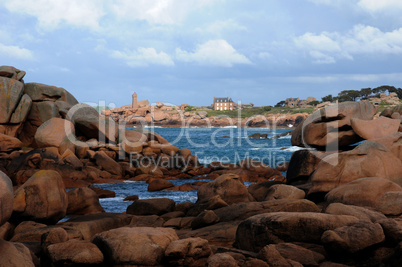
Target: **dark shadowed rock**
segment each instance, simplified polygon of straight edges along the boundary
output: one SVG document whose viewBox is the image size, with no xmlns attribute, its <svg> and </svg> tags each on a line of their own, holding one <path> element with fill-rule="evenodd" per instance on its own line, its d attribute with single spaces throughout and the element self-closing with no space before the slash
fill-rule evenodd
<svg viewBox="0 0 402 267">
<path fill-rule="evenodd" d="M 156 198 L 154 199 L 142 199 L 134 201 L 127 209 L 127 214 L 140 215 L 162 215 L 162 214 L 170 212 L 174 210 L 175 203 L 173 200 L 166 198 Z"/>
<path fill-rule="evenodd" d="M 14 196 L 12 183 L 8 176 L 0 170 L 0 226 L 4 224 L 10 218 L 13 211 L 14 200 Z"/>
<path fill-rule="evenodd" d="M 351 205 L 347 205 L 340 203 L 333 203 L 326 207 L 325 212 L 329 214 L 338 215 L 348 215 L 353 216 L 359 219 L 360 220 L 364 220 L 374 222 L 376 222 L 380 220 L 386 219 L 385 215 L 379 212 L 369 209 L 362 207 Z"/>
<path fill-rule="evenodd" d="M 10 266 L 33 267 L 35 266 L 30 252 L 28 248 L 22 244 L 18 243 L 8 242 L 0 239 L 0 266 L 5 266 L 3 267 Z"/>
<path fill-rule="evenodd" d="M 88 188 L 76 188 L 67 192 L 68 199 L 68 203 L 67 214 L 82 215 L 91 214 L 95 214 L 104 212 L 104 210 L 100 204 L 99 199 L 96 193 L 92 189 Z"/>
<path fill-rule="evenodd" d="M 205 266 L 208 257 L 211 255 L 212 251 L 209 245 L 207 240 L 200 238 L 188 238 L 174 241 L 168 246 L 165 252 L 165 256 L 168 263 L 173 266 Z"/>
</svg>

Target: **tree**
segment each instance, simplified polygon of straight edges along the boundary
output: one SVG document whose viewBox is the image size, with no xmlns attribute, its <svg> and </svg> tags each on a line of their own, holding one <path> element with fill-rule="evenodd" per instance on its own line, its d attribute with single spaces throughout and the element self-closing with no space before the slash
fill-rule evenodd
<svg viewBox="0 0 402 267">
<path fill-rule="evenodd" d="M 272 106 L 263 106 L 262 109 L 267 112 L 269 112 L 272 108 Z"/>
<path fill-rule="evenodd" d="M 356 90 L 344 90 L 339 93 L 339 100 L 340 102 L 349 101 L 355 101 L 361 96 L 360 91 Z"/>
<path fill-rule="evenodd" d="M 314 101 L 309 102 L 306 104 L 310 105 L 315 106 L 319 104 L 320 102 L 316 100 Z"/>
<path fill-rule="evenodd" d="M 279 102 L 274 106 L 277 107 L 283 107 L 285 103 L 285 101 L 283 100 Z"/>
<path fill-rule="evenodd" d="M 372 89 L 370 88 L 362 88 L 360 91 L 360 95 L 362 98 L 363 99 L 368 99 L 368 98 L 372 93 Z"/>
<path fill-rule="evenodd" d="M 399 99 L 402 99 L 402 88 L 398 88 L 397 90 L 396 88 L 396 92 Z"/>
<path fill-rule="evenodd" d="M 330 93 L 330 95 L 328 95 L 324 97 L 322 97 L 322 101 L 324 102 L 328 102 L 326 101 L 331 102 L 333 101 L 333 97 Z"/>
</svg>

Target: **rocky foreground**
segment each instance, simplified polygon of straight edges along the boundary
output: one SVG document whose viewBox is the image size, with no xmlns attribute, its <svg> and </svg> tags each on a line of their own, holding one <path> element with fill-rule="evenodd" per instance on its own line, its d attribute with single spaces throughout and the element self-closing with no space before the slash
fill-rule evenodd
<svg viewBox="0 0 402 267">
<path fill-rule="evenodd" d="M 329 106 L 314 113 L 298 126 L 292 136 L 292 144 L 308 148 L 294 153 L 289 163 L 275 169 L 251 159 L 244 160 L 237 165 L 215 162 L 207 167 L 201 166 L 188 149 L 180 149 L 172 145 L 159 135 L 145 130 L 132 131 L 119 128 L 112 119 L 101 118 L 93 108 L 79 103 L 64 88 L 23 82 L 24 72 L 11 67 L 0 67 L 0 266 L 379 266 L 400 266 L 402 262 L 402 146 L 401 107 L 386 111 L 377 119 L 372 120 L 377 109 L 368 102 L 346 102 L 336 106 Z M 89 186 L 93 183 L 120 182 L 126 179 L 144 180 L 149 183 L 148 190 L 199 190 L 197 203 L 176 203 L 169 199 L 136 199 L 123 214 L 105 213 L 99 203 L 99 197 L 103 192 L 96 192 Z M 205 175 L 214 181 L 173 188 L 165 179 L 194 176 Z M 58 222 L 67 215 L 72 216 L 67 222 Z M 256 182 L 247 188 L 243 181 Z M 288 168 L 286 180 L 280 173 Z"/>
</svg>

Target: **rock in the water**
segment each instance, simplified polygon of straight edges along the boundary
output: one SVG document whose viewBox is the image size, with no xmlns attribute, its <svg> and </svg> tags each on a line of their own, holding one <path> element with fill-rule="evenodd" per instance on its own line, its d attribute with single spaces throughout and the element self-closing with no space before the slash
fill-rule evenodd
<svg viewBox="0 0 402 267">
<path fill-rule="evenodd" d="M 100 264 L 104 261 L 104 257 L 102 253 L 96 245 L 88 241 L 71 240 L 61 243 L 53 244 L 47 247 L 47 256 L 50 260 L 53 266 L 68 266 L 95 265 Z"/>
<path fill-rule="evenodd" d="M 327 230 L 332 230 L 357 220 L 357 217 L 342 215 L 333 215 L 321 213 L 303 212 L 273 212 L 254 216 L 242 222 L 237 229 L 235 246 L 241 249 L 258 252 L 266 245 L 276 243 L 297 241 L 300 242 L 316 243 L 320 242 L 322 234 Z"/>
<path fill-rule="evenodd" d="M 336 150 L 340 147 L 356 143 L 362 139 L 353 130 L 351 126 L 351 119 L 356 118 L 366 120 L 371 120 L 376 112 L 376 107 L 367 101 L 361 101 L 359 102 L 344 102 L 326 107 L 313 113 L 301 124 L 296 128 L 292 135 L 291 142 L 294 146 L 325 148 L 328 150 Z"/>
<path fill-rule="evenodd" d="M 355 133 L 364 139 L 368 140 L 372 139 L 381 138 L 398 131 L 400 123 L 401 123 L 399 119 L 392 119 L 382 116 L 377 119 L 373 120 L 364 120 L 355 118 L 351 120 L 351 125 Z"/>
<path fill-rule="evenodd" d="M 370 141 L 366 141 L 350 151 L 341 153 L 334 153 L 324 158 L 319 164 L 316 170 L 311 176 L 311 180 L 313 187 L 309 190 L 308 194 L 319 193 L 325 193 L 339 186 L 360 178 L 371 177 L 379 177 L 386 178 L 402 186 L 402 162 L 391 150 L 376 142 Z"/>
<path fill-rule="evenodd" d="M 207 184 L 202 185 L 198 190 L 197 194 L 198 198 L 197 202 L 205 201 L 217 195 L 219 195 L 226 203 L 231 204 L 241 202 L 249 202 L 249 194 L 247 188 L 240 180 L 238 175 L 230 174 L 226 174 L 219 177 L 213 181 Z"/>
<path fill-rule="evenodd" d="M 68 204 L 68 200 L 63 181 L 59 173 L 51 170 L 43 170 L 35 173 L 31 178 L 15 191 L 13 219 L 20 220 L 30 220 L 52 224 L 57 222 L 61 219 L 65 217 Z"/>
<path fill-rule="evenodd" d="M 7 222 L 9 218 L 10 218 L 13 211 L 14 200 L 14 196 L 12 183 L 10 179 L 6 174 L 1 171 L 0 172 L 0 226 Z"/>
<path fill-rule="evenodd" d="M 46 147 L 60 147 L 63 142 L 68 138 L 72 141 L 76 140 L 74 136 L 75 132 L 74 125 L 70 121 L 59 118 L 51 118 L 51 119 L 42 124 L 37 130 L 35 134 L 35 141 L 38 146 L 43 148 Z"/>
<path fill-rule="evenodd" d="M 173 187 L 175 185 L 171 182 L 163 179 L 155 179 L 150 182 L 149 183 L 148 187 L 148 191 L 152 192 L 157 191 L 161 191 L 161 190 Z"/>
<path fill-rule="evenodd" d="M 35 264 L 33 262 L 30 250 L 24 245 L 19 243 L 8 242 L 0 239 L 0 266 L 4 266 L 4 267 L 8 266 L 29 267 L 35 267 Z"/>
<path fill-rule="evenodd" d="M 323 233 L 321 240 L 326 248 L 326 250 L 332 254 L 341 255 L 345 253 L 352 254 L 374 245 L 382 242 L 386 239 L 383 231 L 381 225 L 377 223 L 373 223 L 366 221 L 358 221 L 350 223 L 346 226 L 340 227 L 333 230 L 329 230 Z"/>
<path fill-rule="evenodd" d="M 369 207 L 376 208 L 380 201 L 383 195 L 388 192 L 395 191 L 402 191 L 402 188 L 398 185 L 394 183 L 389 180 L 381 178 L 362 178 L 338 187 L 330 191 L 326 196 L 327 203 L 342 203 L 348 205 L 365 206 Z"/>
<path fill-rule="evenodd" d="M 175 203 L 173 200 L 166 198 L 156 198 L 152 199 L 143 199 L 134 201 L 127 209 L 127 214 L 140 215 L 161 215 L 170 212 L 174 210 Z"/>
<path fill-rule="evenodd" d="M 3 77 L 0 77 L 0 123 L 9 123 L 12 115 L 18 104 L 23 93 L 24 84 L 16 80 Z"/>
<path fill-rule="evenodd" d="M 0 152 L 8 152 L 19 149 L 21 148 L 23 144 L 22 143 L 19 139 L 3 134 L 0 133 Z"/>
<path fill-rule="evenodd" d="M 167 261 L 170 265 L 179 266 L 205 266 L 208 257 L 211 255 L 212 251 L 209 245 L 207 240 L 200 238 L 188 238 L 184 239 L 178 240 L 172 242 L 167 248 L 165 252 L 165 256 Z"/>
<path fill-rule="evenodd" d="M 95 214 L 100 213 L 105 211 L 100 204 L 99 199 L 95 191 L 89 188 L 77 188 L 67 192 L 68 199 L 68 203 L 67 214 L 82 215 L 91 214 Z"/>
<path fill-rule="evenodd" d="M 178 237 L 175 230 L 167 228 L 135 227 L 131 228 L 127 227 L 123 227 L 101 233 L 95 236 L 92 242 L 97 245 L 104 255 L 106 263 L 110 265 L 143 265 L 147 266 L 160 265 L 164 256 L 165 251 L 171 242 L 178 240 Z"/>
</svg>

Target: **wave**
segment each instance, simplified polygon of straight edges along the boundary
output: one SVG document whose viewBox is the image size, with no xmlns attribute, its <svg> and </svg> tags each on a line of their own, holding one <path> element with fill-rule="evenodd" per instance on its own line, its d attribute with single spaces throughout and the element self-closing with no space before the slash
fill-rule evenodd
<svg viewBox="0 0 402 267">
<path fill-rule="evenodd" d="M 284 149 L 282 149 L 283 151 L 294 152 L 296 151 L 305 149 L 306 148 L 296 146 L 292 146 Z"/>
</svg>

